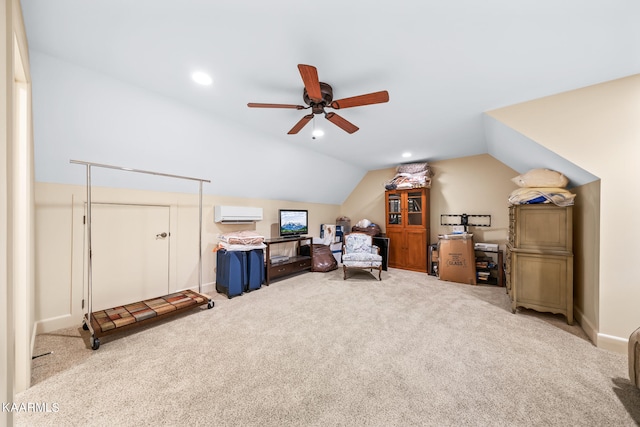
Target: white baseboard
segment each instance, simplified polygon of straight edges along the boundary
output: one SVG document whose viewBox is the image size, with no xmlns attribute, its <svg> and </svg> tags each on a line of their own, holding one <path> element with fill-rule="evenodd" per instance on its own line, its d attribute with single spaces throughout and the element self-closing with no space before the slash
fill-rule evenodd
<svg viewBox="0 0 640 427">
<path fill-rule="evenodd" d="M 597 345 L 598 334 L 596 326 L 588 319 L 580 309 L 574 306 L 574 317 L 578 324 L 579 323 L 583 330 L 594 345 Z"/>
<path fill-rule="evenodd" d="M 35 346 L 35 343 L 37 335 L 37 323 L 38 322 L 34 323 L 32 329 L 32 333 L 30 347 L 30 356 L 31 356 L 35 355 L 33 354 Z"/>
<path fill-rule="evenodd" d="M 583 312 L 576 307 L 574 307 L 574 315 L 575 319 L 580 325 L 588 337 L 596 347 L 622 354 L 628 354 L 628 339 L 610 335 L 599 333 L 596 327 L 589 318 L 586 317 Z"/>
<path fill-rule="evenodd" d="M 628 339 L 618 337 L 600 333 L 598 333 L 596 343 L 597 347 L 612 351 L 617 353 L 624 354 L 628 354 Z"/>
<path fill-rule="evenodd" d="M 82 323 L 82 319 L 76 319 L 70 314 L 60 316 L 56 317 L 42 320 L 36 322 L 36 333 L 39 334 L 51 332 L 56 330 L 61 329 L 67 328 L 75 326 L 81 327 Z"/>
<path fill-rule="evenodd" d="M 191 290 L 195 292 L 200 292 L 210 296 L 216 292 L 215 287 L 215 283 L 213 282 L 209 282 L 211 283 L 203 283 L 201 286 L 201 290 L 199 291 L 198 286 L 190 288 Z"/>
</svg>

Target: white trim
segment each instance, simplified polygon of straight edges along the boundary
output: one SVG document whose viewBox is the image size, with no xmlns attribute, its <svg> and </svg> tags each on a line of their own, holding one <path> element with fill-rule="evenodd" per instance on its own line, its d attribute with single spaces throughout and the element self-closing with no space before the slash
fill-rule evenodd
<svg viewBox="0 0 640 427">
<path fill-rule="evenodd" d="M 605 334 L 598 333 L 597 338 L 597 347 L 612 351 L 618 353 L 626 355 L 628 352 L 628 339 Z"/>
<path fill-rule="evenodd" d="M 574 306 L 574 317 L 577 323 L 579 323 L 583 330 L 594 345 L 597 343 L 598 336 L 597 329 L 579 308 Z"/>
<path fill-rule="evenodd" d="M 80 325 L 82 322 L 82 318 L 75 318 L 70 314 L 66 314 L 59 316 L 50 318 L 37 321 L 36 324 L 36 333 L 39 334 L 52 332 L 57 330 Z"/>
<path fill-rule="evenodd" d="M 623 338 L 606 334 L 598 333 L 596 328 L 584 314 L 583 312 L 576 307 L 574 307 L 575 320 L 578 322 L 588 337 L 596 346 L 596 347 L 626 355 L 628 352 L 628 338 Z"/>
<path fill-rule="evenodd" d="M 37 323 L 34 323 L 32 326 L 32 332 L 30 348 L 30 355 L 34 356 L 33 355 L 33 352 L 35 347 L 35 343 L 37 335 Z"/>
<path fill-rule="evenodd" d="M 191 290 L 197 292 L 202 293 L 209 296 L 209 295 L 213 295 L 217 292 L 215 288 L 215 282 L 210 282 L 208 283 L 203 283 L 200 290 L 199 291 L 197 287 L 193 287 L 189 288 Z"/>
</svg>

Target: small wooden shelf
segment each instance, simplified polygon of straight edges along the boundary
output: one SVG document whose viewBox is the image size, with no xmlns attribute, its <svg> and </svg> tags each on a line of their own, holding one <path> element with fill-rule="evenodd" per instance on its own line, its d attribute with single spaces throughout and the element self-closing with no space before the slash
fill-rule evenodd
<svg viewBox="0 0 640 427">
<path fill-rule="evenodd" d="M 496 285 L 502 287 L 504 286 L 504 275 L 503 277 L 504 267 L 503 254 L 502 250 L 498 250 L 494 251 L 490 250 L 483 250 L 475 249 L 476 267 L 476 272 L 478 273 L 482 272 L 489 273 L 489 277 L 485 280 L 480 280 L 480 273 L 478 276 L 477 284 L 487 284 Z M 487 254 L 497 255 L 497 260 L 493 261 L 493 256 Z M 487 262 L 486 266 L 482 265 L 482 263 Z"/>
</svg>

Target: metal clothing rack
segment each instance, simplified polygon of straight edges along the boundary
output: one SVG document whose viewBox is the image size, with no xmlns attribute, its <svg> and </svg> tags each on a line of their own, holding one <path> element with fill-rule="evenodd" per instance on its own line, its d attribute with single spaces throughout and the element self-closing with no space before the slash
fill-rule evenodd
<svg viewBox="0 0 640 427">
<path fill-rule="evenodd" d="M 87 230 L 87 235 L 88 283 L 88 310 L 86 319 L 84 321 L 83 328 L 91 332 L 90 344 L 93 349 L 97 350 L 100 344 L 99 340 L 96 336 L 96 332 L 91 324 L 92 312 L 92 252 L 91 211 L 92 207 L 91 196 L 92 185 L 91 180 L 91 168 L 95 167 L 119 170 L 186 180 L 197 181 L 199 184 L 199 242 L 198 265 L 198 292 L 201 293 L 202 283 L 202 210 L 203 182 L 210 183 L 210 180 L 144 170 L 78 160 L 70 160 L 70 163 L 84 165 L 86 166 L 86 186 L 87 208 L 86 218 Z M 208 298 L 208 307 L 213 308 L 213 301 Z"/>
</svg>

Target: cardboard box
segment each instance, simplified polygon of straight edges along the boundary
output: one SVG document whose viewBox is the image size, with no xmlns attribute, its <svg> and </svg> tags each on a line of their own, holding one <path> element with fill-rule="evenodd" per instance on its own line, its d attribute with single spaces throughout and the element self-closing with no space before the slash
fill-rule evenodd
<svg viewBox="0 0 640 427">
<path fill-rule="evenodd" d="M 472 235 L 446 235 L 441 237 L 438 244 L 438 248 L 439 264 L 438 268 L 440 280 L 476 285 L 476 268 L 475 253 Z"/>
</svg>

